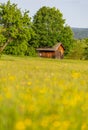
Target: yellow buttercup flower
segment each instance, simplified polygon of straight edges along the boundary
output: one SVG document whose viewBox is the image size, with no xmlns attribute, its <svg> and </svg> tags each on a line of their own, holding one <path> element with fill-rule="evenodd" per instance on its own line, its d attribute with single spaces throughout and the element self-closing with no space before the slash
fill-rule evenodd
<svg viewBox="0 0 88 130">
<path fill-rule="evenodd" d="M 41 94 L 45 94 L 47 92 L 47 88 L 45 87 L 43 88 L 42 88 L 39 90 Z"/>
<path fill-rule="evenodd" d="M 28 118 L 27 119 L 26 118 L 24 122 L 25 126 L 31 126 L 32 124 L 32 120 Z"/>
<path fill-rule="evenodd" d="M 62 124 L 58 121 L 54 121 L 53 124 L 54 127 L 58 127 Z"/>
<path fill-rule="evenodd" d="M 30 86 L 32 83 L 30 82 L 26 83 Z"/>
<path fill-rule="evenodd" d="M 73 72 L 72 74 L 72 78 L 79 78 L 80 77 L 80 73 L 76 72 Z"/>
<path fill-rule="evenodd" d="M 70 122 L 68 121 L 63 121 L 62 124 L 62 130 L 67 130 L 70 124 Z"/>
<path fill-rule="evenodd" d="M 30 104 L 27 109 L 28 109 L 29 112 L 34 112 L 36 108 L 37 107 L 33 104 Z"/>
<path fill-rule="evenodd" d="M 87 130 L 87 124 L 85 123 L 83 123 L 81 129 L 82 130 Z"/>
<path fill-rule="evenodd" d="M 48 117 L 46 117 L 42 119 L 41 124 L 42 127 L 47 127 L 49 125 L 49 121 L 50 122 Z"/>
<path fill-rule="evenodd" d="M 16 80 L 15 79 L 15 76 L 9 76 L 9 80 L 12 81 Z"/>
<path fill-rule="evenodd" d="M 12 96 L 13 95 L 9 92 L 6 92 L 6 98 L 10 99 Z"/>
<path fill-rule="evenodd" d="M 26 127 L 24 121 L 18 121 L 15 126 L 15 130 L 25 130 Z"/>
</svg>

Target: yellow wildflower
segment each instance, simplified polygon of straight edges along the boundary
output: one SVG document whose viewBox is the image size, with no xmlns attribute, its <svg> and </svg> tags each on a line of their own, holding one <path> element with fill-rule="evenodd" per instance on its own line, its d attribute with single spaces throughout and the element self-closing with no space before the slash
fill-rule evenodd
<svg viewBox="0 0 88 130">
<path fill-rule="evenodd" d="M 13 95 L 9 92 L 6 92 L 6 98 L 10 99 L 12 96 Z"/>
<path fill-rule="evenodd" d="M 15 126 L 15 130 L 25 130 L 26 127 L 24 121 L 18 121 Z"/>
<path fill-rule="evenodd" d="M 54 127 L 58 127 L 62 124 L 58 121 L 54 121 L 53 124 Z"/>
<path fill-rule="evenodd" d="M 40 93 L 43 94 L 45 94 L 47 92 L 47 88 L 45 87 L 41 89 L 40 88 Z"/>
<path fill-rule="evenodd" d="M 48 117 L 46 117 L 42 119 L 41 124 L 42 127 L 47 127 L 49 125 L 49 121 L 50 122 Z"/>
<path fill-rule="evenodd" d="M 82 130 L 86 130 L 87 128 L 87 127 L 86 123 L 83 123 L 81 129 Z"/>
<path fill-rule="evenodd" d="M 32 104 L 28 106 L 28 111 L 30 112 L 34 112 L 36 108 L 37 107 L 33 104 Z"/>
<path fill-rule="evenodd" d="M 70 122 L 68 121 L 63 121 L 62 124 L 62 128 L 61 126 L 62 130 L 67 130 L 70 124 Z"/>
<path fill-rule="evenodd" d="M 73 78 L 79 78 L 80 77 L 80 73 L 76 72 L 73 72 L 72 75 Z"/>
<path fill-rule="evenodd" d="M 30 86 L 31 84 L 31 82 L 26 83 Z"/>
<path fill-rule="evenodd" d="M 9 80 L 12 81 L 16 80 L 15 79 L 15 76 L 9 76 Z"/>
<path fill-rule="evenodd" d="M 25 126 L 31 126 L 32 124 L 32 123 L 31 119 L 27 118 L 27 120 L 26 118 L 24 122 Z"/>
</svg>

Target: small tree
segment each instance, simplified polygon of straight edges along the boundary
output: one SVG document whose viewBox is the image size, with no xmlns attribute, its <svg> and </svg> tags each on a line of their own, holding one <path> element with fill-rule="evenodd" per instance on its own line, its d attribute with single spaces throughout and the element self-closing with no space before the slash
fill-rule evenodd
<svg viewBox="0 0 88 130">
<path fill-rule="evenodd" d="M 88 39 L 85 39 L 86 45 L 86 47 L 84 49 L 84 57 L 87 61 L 88 59 Z"/>
<path fill-rule="evenodd" d="M 5 4 L 0 4 L 0 47 L 1 45 L 0 49 L 0 53 L 3 52 L 3 51 L 8 44 L 12 42 L 15 43 L 16 41 L 19 45 L 20 44 L 24 42 L 27 47 L 28 42 L 31 37 L 31 20 L 29 16 L 28 17 L 28 13 L 30 12 L 26 11 L 22 13 L 21 14 L 21 10 L 17 8 L 17 5 L 16 4 L 12 4 L 11 5 L 10 0 Z"/>
<path fill-rule="evenodd" d="M 84 48 L 85 44 L 84 40 L 74 40 L 73 45 L 73 46 L 70 51 L 68 55 L 68 58 L 75 59 L 83 59 L 84 57 Z"/>
</svg>

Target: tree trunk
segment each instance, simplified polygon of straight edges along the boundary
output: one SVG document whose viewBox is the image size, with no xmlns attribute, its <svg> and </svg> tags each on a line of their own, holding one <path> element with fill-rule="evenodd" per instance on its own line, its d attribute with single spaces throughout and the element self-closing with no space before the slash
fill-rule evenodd
<svg viewBox="0 0 88 130">
<path fill-rule="evenodd" d="M 13 39 L 8 39 L 6 43 L 2 46 L 0 48 L 0 55 L 2 53 L 5 48 L 12 40 Z"/>
</svg>

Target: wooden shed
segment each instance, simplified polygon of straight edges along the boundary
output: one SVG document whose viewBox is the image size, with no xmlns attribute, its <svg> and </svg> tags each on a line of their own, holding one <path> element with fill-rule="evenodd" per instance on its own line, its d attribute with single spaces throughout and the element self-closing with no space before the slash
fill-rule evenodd
<svg viewBox="0 0 88 130">
<path fill-rule="evenodd" d="M 65 49 L 64 48 L 62 44 L 63 43 L 59 43 L 57 44 L 51 48 L 37 48 L 38 54 L 40 57 L 53 58 L 62 59 L 63 58 Z"/>
</svg>

